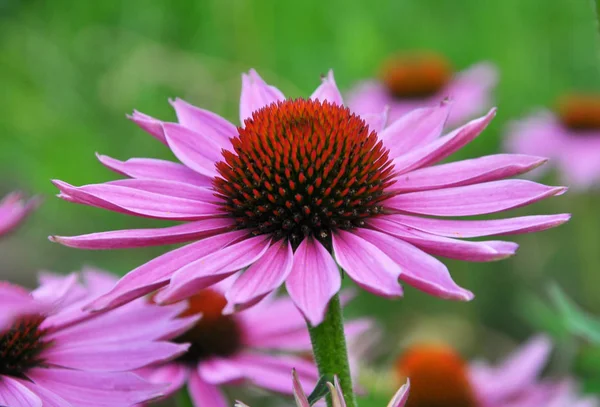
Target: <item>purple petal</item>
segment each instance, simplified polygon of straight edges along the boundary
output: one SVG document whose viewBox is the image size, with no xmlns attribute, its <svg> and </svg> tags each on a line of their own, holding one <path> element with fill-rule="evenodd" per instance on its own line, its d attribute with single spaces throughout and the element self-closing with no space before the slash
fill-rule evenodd
<svg viewBox="0 0 600 407">
<path fill-rule="evenodd" d="M 21 193 L 11 193 L 0 201 L 0 236 L 1 236 L 15 229 L 23 220 L 30 213 L 37 207 L 40 199 L 34 198 L 26 202 L 22 201 Z"/>
<path fill-rule="evenodd" d="M 221 201 L 215 197 L 215 193 L 213 189 L 209 187 L 202 187 L 176 181 L 157 179 L 122 179 L 120 180 L 111 181 L 98 185 L 108 185 L 129 188 L 136 190 L 174 197 L 210 203 L 220 203 Z"/>
<path fill-rule="evenodd" d="M 228 358 L 215 357 L 210 359 L 201 361 L 198 365 L 197 371 L 201 378 L 205 381 L 211 384 L 224 384 L 239 380 L 243 378 L 243 374 L 237 367 L 235 363 Z"/>
<path fill-rule="evenodd" d="M 309 98 L 313 100 L 318 100 L 322 102 L 327 101 L 330 103 L 338 105 L 343 107 L 343 99 L 341 94 L 336 84 L 334 77 L 333 70 L 329 70 L 327 76 L 322 78 L 322 83 Z"/>
<path fill-rule="evenodd" d="M 185 266 L 211 253 L 216 251 L 230 243 L 245 236 L 245 231 L 233 231 L 205 239 L 171 251 L 129 272 L 117 283 L 113 289 L 92 303 L 89 308 L 95 310 L 101 310 L 113 308 L 145 295 L 167 284 L 173 273 Z"/>
<path fill-rule="evenodd" d="M 122 213 L 160 219 L 179 220 L 197 220 L 220 215 L 219 205 L 161 194 L 110 184 L 93 184 L 77 187 L 58 180 L 53 180 L 54 185 L 62 192 L 59 197 L 72 202 L 93 206 Z"/>
<path fill-rule="evenodd" d="M 385 219 L 381 218 L 368 221 L 370 225 L 379 230 L 406 241 L 414 245 L 430 254 L 461 260 L 477 262 L 483 262 L 500 260 L 513 255 L 518 247 L 516 243 L 500 241 L 480 241 L 476 242 L 459 240 L 425 233 Z"/>
<path fill-rule="evenodd" d="M 337 262 L 348 275 L 359 285 L 369 291 L 382 296 L 389 297 L 402 296 L 402 289 L 398 282 L 398 279 L 401 273 L 401 268 L 388 256 L 373 244 L 354 234 L 343 230 L 338 230 L 332 234 L 333 251 Z"/>
<path fill-rule="evenodd" d="M 474 295 L 469 291 L 457 285 L 452 279 L 448 270 L 445 265 L 436 259 L 408 243 L 387 234 L 363 228 L 357 229 L 356 234 L 375 245 L 387 255 L 401 267 L 402 271 L 400 279 L 420 290 L 440 298 L 468 301 L 473 299 Z"/>
<path fill-rule="evenodd" d="M 171 123 L 164 123 L 163 128 L 167 142 L 172 151 L 179 160 L 188 167 L 200 174 L 210 177 L 218 175 L 214 164 L 222 160 L 221 147 L 218 143 L 207 135 L 196 132 L 179 124 Z"/>
<path fill-rule="evenodd" d="M 27 291 L 20 287 L 6 282 L 0 281 L 0 308 L 3 312 L 0 312 L 0 332 L 1 332 L 8 328 L 12 323 L 14 319 L 24 315 L 28 315 L 45 311 L 50 307 L 48 305 L 35 300 Z"/>
<path fill-rule="evenodd" d="M 499 154 L 423 168 L 398 176 L 395 183 L 391 189 L 395 192 L 405 192 L 429 190 L 467 185 L 492 181 L 515 176 L 529 171 L 547 162 L 545 158 L 523 155 Z"/>
<path fill-rule="evenodd" d="M 294 254 L 292 270 L 286 282 L 287 291 L 294 302 L 311 324 L 315 326 L 322 322 L 330 299 L 341 289 L 341 278 L 339 270 L 331 255 L 322 244 L 311 237 L 307 237 L 301 243 Z"/>
<path fill-rule="evenodd" d="M 525 206 L 551 196 L 560 195 L 566 191 L 566 187 L 550 187 L 530 181 L 514 179 L 490 182 L 472 185 L 429 191 L 414 192 L 397 195 L 385 201 L 384 205 L 388 209 L 392 209 L 404 212 L 437 216 L 469 216 L 493 213 Z"/>
<path fill-rule="evenodd" d="M 293 384 L 293 392 L 294 398 L 298 407 L 310 407 L 309 402 L 300 382 L 298 375 L 295 369 L 292 370 Z"/>
<path fill-rule="evenodd" d="M 390 124 L 379 134 L 381 139 L 390 150 L 390 157 L 398 157 L 416 148 L 427 144 L 435 140 L 441 135 L 449 113 L 450 107 L 450 103 L 444 100 L 439 106 L 422 108 L 411 111 Z"/>
<path fill-rule="evenodd" d="M 132 115 L 128 117 L 142 129 L 151 135 L 164 144 L 167 145 L 167 143 L 162 126 L 163 122 L 152 117 L 137 111 L 134 111 Z"/>
<path fill-rule="evenodd" d="M 262 257 L 270 246 L 270 238 L 262 235 L 245 239 L 217 251 L 211 252 L 195 261 L 191 262 L 177 271 L 171 279 L 170 285 L 158 293 L 155 298 L 160 303 L 170 303 L 182 300 L 211 285 L 249 266 Z"/>
<path fill-rule="evenodd" d="M 387 407 L 404 407 L 408 399 L 409 395 L 410 387 L 410 382 L 408 378 L 406 383 L 400 387 L 391 400 Z"/>
<path fill-rule="evenodd" d="M 160 179 L 180 182 L 209 188 L 212 184 L 212 178 L 202 175 L 179 163 L 157 159 L 145 158 L 132 158 L 125 161 L 120 161 L 107 156 L 96 154 L 99 161 L 108 168 L 118 173 L 128 177 L 140 179 Z"/>
<path fill-rule="evenodd" d="M 253 112 L 272 103 L 279 101 L 283 101 L 285 97 L 282 92 L 275 87 L 267 84 L 258 74 L 254 69 L 251 69 L 248 74 L 242 74 L 242 88 L 240 102 L 240 122 L 243 124 L 245 120 L 251 117 Z"/>
<path fill-rule="evenodd" d="M 18 381 L 2 374 L 0 377 L 0 405 L 10 407 L 42 407 L 42 400 L 25 386 Z"/>
<path fill-rule="evenodd" d="M 252 304 L 263 298 L 272 291 L 278 288 L 285 280 L 289 274 L 292 268 L 294 254 L 290 243 L 283 239 L 274 244 L 237 279 L 226 293 L 226 297 L 228 302 L 228 308 L 233 307 L 234 309 L 243 308 L 248 304 Z"/>
<path fill-rule="evenodd" d="M 188 379 L 188 368 L 179 363 L 168 363 L 161 365 L 137 370 L 134 372 L 144 379 L 152 383 L 161 384 L 168 384 L 168 387 L 163 390 L 163 393 L 165 397 L 169 396 L 182 388 L 186 383 Z"/>
<path fill-rule="evenodd" d="M 394 159 L 395 170 L 399 174 L 405 173 L 416 169 L 434 164 L 444 159 L 460 149 L 477 137 L 487 126 L 495 115 L 496 109 L 491 109 L 486 116 L 476 119 L 455 130 L 449 134 L 422 146 L 408 152 Z"/>
<path fill-rule="evenodd" d="M 397 214 L 388 216 L 385 218 L 393 221 L 424 232 L 441 236 L 457 238 L 466 238 L 487 236 L 494 235 L 505 235 L 529 233 L 541 231 L 558 226 L 568 221 L 572 215 L 568 214 L 544 215 L 516 217 L 512 218 L 487 220 L 453 220 L 429 218 Z"/>
<path fill-rule="evenodd" d="M 366 123 L 369 127 L 369 131 L 374 131 L 379 134 L 386 127 L 388 120 L 389 108 L 385 107 L 380 113 L 375 113 L 361 114 L 360 116 Z"/>
<path fill-rule="evenodd" d="M 43 407 L 73 407 L 72 404 L 62 398 L 54 393 L 43 387 L 35 384 L 27 380 L 17 380 L 18 382 L 29 389 L 32 392 L 39 398 L 41 399 Z"/>
<path fill-rule="evenodd" d="M 69 247 L 98 250 L 132 248 L 153 246 L 180 243 L 202 239 L 222 233 L 234 229 L 235 222 L 227 217 L 201 220 L 164 228 L 152 229 L 141 229 L 121 230 L 95 233 L 70 237 L 62 236 L 50 236 L 50 240 Z"/>
<path fill-rule="evenodd" d="M 230 139 L 238 135 L 237 129 L 233 124 L 215 113 L 199 108 L 188 103 L 178 98 L 171 102 L 176 112 L 179 123 L 197 132 L 204 134 L 216 141 L 223 148 L 230 148 L 231 144 Z"/>
<path fill-rule="evenodd" d="M 229 404 L 225 397 L 219 388 L 202 380 L 196 371 L 192 371 L 188 384 L 188 390 L 195 407 L 229 407 Z"/>
</svg>

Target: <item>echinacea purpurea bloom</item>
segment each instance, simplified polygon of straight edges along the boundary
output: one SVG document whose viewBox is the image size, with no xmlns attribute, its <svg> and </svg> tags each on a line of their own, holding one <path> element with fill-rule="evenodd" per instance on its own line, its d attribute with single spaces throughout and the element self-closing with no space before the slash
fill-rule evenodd
<svg viewBox="0 0 600 407">
<path fill-rule="evenodd" d="M 24 219 L 37 206 L 38 200 L 34 198 L 28 201 L 24 201 L 21 194 L 17 193 L 11 193 L 4 197 L 0 202 L 0 236 L 7 234 L 19 226 Z"/>
<path fill-rule="evenodd" d="M 570 218 L 566 214 L 487 220 L 452 220 L 443 218 L 489 214 L 527 205 L 564 192 L 564 187 L 551 187 L 525 180 L 502 180 L 540 166 L 546 159 L 532 156 L 499 154 L 434 166 L 477 137 L 494 116 L 495 110 L 441 137 L 452 104 L 447 102 L 413 111 L 386 126 L 384 111 L 358 116 L 345 107 L 331 72 L 309 99 L 286 99 L 278 89 L 265 83 L 255 71 L 243 75 L 240 111 L 242 126 L 236 127 L 221 117 L 180 100 L 172 101 L 180 123 L 163 122 L 136 112 L 131 119 L 172 150 L 181 163 L 135 157 L 125 162 L 99 155 L 100 162 L 128 179 L 77 187 L 55 180 L 62 199 L 131 215 L 187 222 L 168 228 L 112 231 L 71 237 L 54 236 L 50 239 L 71 247 L 90 249 L 128 248 L 189 242 L 195 242 L 171 251 L 129 272 L 114 288 L 91 306 L 97 310 L 115 307 L 160 288 L 154 300 L 164 304 L 180 300 L 239 272 L 237 279 L 226 292 L 227 312 L 251 306 L 285 283 L 291 298 L 313 326 L 322 321 L 328 302 L 341 288 L 340 268 L 361 287 L 380 296 L 393 297 L 403 295 L 398 279 L 430 294 L 447 299 L 470 300 L 474 294 L 453 282 L 445 265 L 433 256 L 481 262 L 499 260 L 515 253 L 517 244 L 498 240 L 470 241 L 465 238 L 533 232 L 556 226 Z"/>
</svg>

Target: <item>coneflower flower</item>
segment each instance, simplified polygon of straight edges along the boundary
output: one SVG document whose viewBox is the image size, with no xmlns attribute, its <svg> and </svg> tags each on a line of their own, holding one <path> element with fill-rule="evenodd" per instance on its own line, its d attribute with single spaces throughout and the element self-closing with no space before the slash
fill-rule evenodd
<svg viewBox="0 0 600 407">
<path fill-rule="evenodd" d="M 296 371 L 294 370 L 292 374 L 293 378 L 293 392 L 297 407 L 310 407 L 309 401 L 298 378 Z M 342 390 L 337 377 L 334 377 L 334 383 L 327 383 L 329 388 L 333 407 L 346 407 L 346 404 L 344 400 Z M 410 384 L 408 380 L 406 384 L 402 385 L 390 401 L 387 407 L 404 407 L 409 396 Z M 245 404 L 238 401 L 234 407 L 250 407 Z"/>
<path fill-rule="evenodd" d="M 38 204 L 38 200 L 34 198 L 28 201 L 24 201 L 20 193 L 11 193 L 5 197 L 0 202 L 0 236 L 7 234 L 20 225 L 23 220 Z"/>
<path fill-rule="evenodd" d="M 389 106 L 389 118 L 394 120 L 417 108 L 434 106 L 449 97 L 454 103 L 448 118 L 448 125 L 454 128 L 479 115 L 492 106 L 492 93 L 497 81 L 497 70 L 491 63 L 480 63 L 460 72 L 454 72 L 450 64 L 442 55 L 431 52 L 412 52 L 392 56 L 383 63 L 378 78 L 359 82 L 348 94 L 348 106 L 355 112 L 360 114 L 383 110 Z"/>
<path fill-rule="evenodd" d="M 313 326 L 321 322 L 329 301 L 341 288 L 340 268 L 362 288 L 387 298 L 403 295 L 398 278 L 434 296 L 469 301 L 474 295 L 454 283 L 445 265 L 431 255 L 471 261 L 493 261 L 515 254 L 516 243 L 495 240 L 469 241 L 464 238 L 532 232 L 560 225 L 570 217 L 566 215 L 533 216 L 492 220 L 453 220 L 440 218 L 489 214 L 527 205 L 564 192 L 564 187 L 551 187 L 524 180 L 501 180 L 542 165 L 544 158 L 520 155 L 495 155 L 434 166 L 478 136 L 494 116 L 494 110 L 440 138 L 451 105 L 447 104 L 416 110 L 385 127 L 383 114 L 358 116 L 345 107 L 331 72 L 309 99 L 287 99 L 275 87 L 267 85 L 254 70 L 243 77 L 240 111 L 243 125 L 237 128 L 221 117 L 178 100 L 172 102 L 180 123 L 166 123 L 135 112 L 132 119 L 171 149 L 183 164 L 154 159 L 136 158 L 124 162 L 100 155 L 102 164 L 130 178 L 78 187 L 54 180 L 64 200 L 137 216 L 184 221 L 181 225 L 158 229 L 119 230 L 72 237 L 54 236 L 50 239 L 75 248 L 96 249 L 129 248 L 196 241 L 162 255 L 126 274 L 113 289 L 93 304 L 94 310 L 112 308 L 161 288 L 155 299 L 162 304 L 181 300 L 230 276 L 242 271 L 225 294 L 228 304 L 226 312 L 251 306 L 285 283 L 291 298 Z"/>
<path fill-rule="evenodd" d="M 176 318 L 186 304 L 161 307 L 141 298 L 115 310 L 100 314 L 89 314 L 81 311 L 81 307 L 113 285 L 116 278 L 98 271 L 88 271 L 84 273 L 86 285 L 78 284 L 76 274 L 63 277 L 45 274 L 41 276 L 41 286 L 30 293 L 17 286 L 0 283 L 0 320 L 9 321 L 0 332 L 0 405 L 14 407 L 81 407 L 128 406 L 160 397 L 166 386 L 151 383 L 131 372 L 144 366 L 177 357 L 188 349 L 188 345 L 166 342 L 163 338 L 183 331 L 196 321 L 196 317 Z"/>
<path fill-rule="evenodd" d="M 551 158 L 558 171 L 560 177 L 567 185 L 583 190 L 600 186 L 600 95 L 584 94 L 574 94 L 564 96 L 559 100 L 555 113 L 545 110 L 539 111 L 531 116 L 516 122 L 509 129 L 506 146 L 507 151 L 526 154 L 541 154 Z"/>
<path fill-rule="evenodd" d="M 492 366 L 482 361 L 477 361 L 470 364 L 465 361 L 449 346 L 438 344 L 426 344 L 414 345 L 406 350 L 396 362 L 396 372 L 401 382 L 407 376 L 411 381 L 411 396 L 405 407 L 567 407 L 580 406 L 575 401 L 582 403 L 581 406 L 596 406 L 597 400 L 578 395 L 573 385 L 567 380 L 540 379 L 539 376 L 546 363 L 551 351 L 551 344 L 548 338 L 541 335 L 532 339 L 496 366 Z"/>
</svg>

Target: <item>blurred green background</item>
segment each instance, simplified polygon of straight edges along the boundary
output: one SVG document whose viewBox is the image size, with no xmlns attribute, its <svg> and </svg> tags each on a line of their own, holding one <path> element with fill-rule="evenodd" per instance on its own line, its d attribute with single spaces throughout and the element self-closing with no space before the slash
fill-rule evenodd
<svg viewBox="0 0 600 407">
<path fill-rule="evenodd" d="M 458 70 L 485 59 L 500 69 L 500 82 L 496 92 L 498 115 L 483 136 L 452 158 L 462 158 L 497 152 L 507 123 L 529 113 L 537 106 L 551 106 L 558 95 L 568 90 L 600 90 L 600 43 L 592 0 L 551 0 L 453 1 L 429 0 L 370 1 L 348 0 L 290 2 L 229 0 L 161 2 L 157 0 L 100 1 L 40 0 L 0 0 L 0 195 L 16 189 L 45 196 L 45 203 L 18 233 L 1 243 L 2 278 L 33 285 L 35 270 L 44 269 L 67 272 L 89 263 L 121 274 L 167 249 L 159 248 L 104 252 L 79 251 L 48 243 L 48 234 L 79 234 L 111 229 L 160 226 L 160 222 L 138 219 L 63 202 L 53 197 L 56 191 L 48 179 L 59 178 L 77 185 L 113 179 L 113 175 L 95 160 L 95 151 L 120 159 L 132 157 L 171 157 L 167 150 L 124 117 L 134 109 L 167 120 L 175 118 L 167 99 L 178 96 L 237 122 L 241 72 L 253 67 L 289 96 L 306 96 L 319 84 L 319 75 L 333 67 L 339 87 L 346 90 L 359 79 L 373 76 L 384 57 L 401 50 L 430 49 L 444 53 Z M 580 363 L 588 346 L 576 346 L 544 307 L 550 282 L 557 282 L 581 307 L 600 315 L 600 195 L 570 193 L 513 214 L 573 212 L 573 221 L 557 229 L 515 239 L 522 247 L 514 258 L 493 264 L 448 262 L 456 281 L 475 292 L 477 298 L 472 303 L 452 303 L 432 298 L 406 286 L 405 300 L 390 302 L 362 293 L 347 312 L 351 315 L 375 315 L 384 327 L 382 364 L 393 355 L 408 338 L 441 336 L 455 345 L 467 356 L 497 357 L 540 329 L 553 331 L 559 343 L 558 370 L 575 369 L 582 379 L 599 377 L 599 363 Z"/>
</svg>

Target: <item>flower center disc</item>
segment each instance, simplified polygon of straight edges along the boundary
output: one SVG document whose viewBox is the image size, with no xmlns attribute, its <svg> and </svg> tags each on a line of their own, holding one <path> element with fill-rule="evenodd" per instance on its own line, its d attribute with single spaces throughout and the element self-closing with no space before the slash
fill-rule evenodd
<svg viewBox="0 0 600 407">
<path fill-rule="evenodd" d="M 600 96 L 596 95 L 569 95 L 560 99 L 558 105 L 558 114 L 563 124 L 570 129 L 583 131 L 590 130 L 595 130 L 600 131 Z"/>
<path fill-rule="evenodd" d="M 429 53 L 418 53 L 420 54 L 402 55 L 393 57 L 387 60 L 383 65 L 381 71 L 381 78 L 390 93 L 397 98 L 421 98 L 434 95 L 450 82 L 452 75 L 452 70 L 449 64 L 445 59 L 438 55 Z"/>
<path fill-rule="evenodd" d="M 477 407 L 476 399 L 468 377 L 468 370 L 466 364 L 454 350 L 443 345 L 416 345 L 406 351 L 396 362 L 397 373 L 402 377 L 409 377 L 411 385 L 410 394 L 406 407 Z"/>
<path fill-rule="evenodd" d="M 235 354 L 242 346 L 242 335 L 241 328 L 233 315 L 221 315 L 227 301 L 223 295 L 213 290 L 205 289 L 188 299 L 189 307 L 179 316 L 184 317 L 193 315 L 202 314 L 201 319 L 191 328 L 175 339 L 175 343 L 190 343 L 190 347 L 186 353 L 179 357 L 179 361 L 195 364 L 199 361 L 207 359 L 214 356 L 225 357 Z"/>
<path fill-rule="evenodd" d="M 364 219 L 382 212 L 380 202 L 386 198 L 385 188 L 392 183 L 393 165 L 388 157 L 388 151 L 360 117 L 353 114 L 345 107 L 327 102 L 298 99 L 274 103 L 255 112 L 238 131 L 239 135 L 232 140 L 233 151 L 223 151 L 224 160 L 216 164 L 220 177 L 215 178 L 214 184 L 219 196 L 225 200 L 224 208 L 236 219 L 238 227 L 251 230 L 255 234 L 271 233 L 275 239 L 286 238 L 296 247 L 305 236 L 313 236 L 328 245 L 331 230 L 335 228 L 348 229 L 363 225 Z"/>
<path fill-rule="evenodd" d="M 12 325 L 10 329 L 0 334 L 0 376 L 4 375 L 23 378 L 26 371 L 31 368 L 42 365 L 43 361 L 39 356 L 47 344 L 41 340 L 45 332 L 39 328 L 44 319 L 38 316 L 27 316 L 18 320 Z"/>
</svg>

